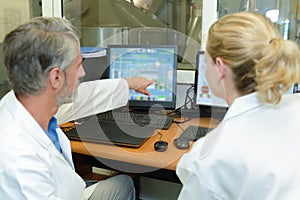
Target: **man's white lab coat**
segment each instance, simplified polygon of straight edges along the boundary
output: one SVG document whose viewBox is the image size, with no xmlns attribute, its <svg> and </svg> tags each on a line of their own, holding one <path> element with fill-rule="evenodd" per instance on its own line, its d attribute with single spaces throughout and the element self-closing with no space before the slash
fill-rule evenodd
<svg viewBox="0 0 300 200">
<path fill-rule="evenodd" d="M 1 142 L 0 149 L 0 198 L 9 200 L 14 199 L 47 200 L 58 199 L 68 200 L 87 199 L 93 190 L 88 191 L 82 195 L 86 185 L 79 175 L 76 174 L 72 160 L 69 140 L 61 130 L 57 127 L 57 132 L 63 154 L 59 153 L 44 131 L 29 113 L 16 98 L 12 90 L 3 97 L 0 103 L 0 138 Z M 129 90 L 126 80 L 104 80 L 84 83 L 79 86 L 77 99 L 74 99 L 74 103 L 67 104 L 61 107 L 56 116 L 60 123 L 105 111 L 118 107 L 126 105 L 128 98 Z"/>
</svg>

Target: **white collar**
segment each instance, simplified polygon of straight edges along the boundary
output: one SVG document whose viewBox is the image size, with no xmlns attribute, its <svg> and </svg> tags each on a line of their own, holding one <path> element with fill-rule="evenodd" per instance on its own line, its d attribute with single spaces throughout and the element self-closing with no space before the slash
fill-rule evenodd
<svg viewBox="0 0 300 200">
<path fill-rule="evenodd" d="M 263 106 L 264 104 L 260 99 L 258 93 L 256 92 L 249 94 L 236 98 L 232 104 L 229 108 L 224 119 L 225 120 L 229 119 L 253 109 L 257 107 Z"/>
</svg>

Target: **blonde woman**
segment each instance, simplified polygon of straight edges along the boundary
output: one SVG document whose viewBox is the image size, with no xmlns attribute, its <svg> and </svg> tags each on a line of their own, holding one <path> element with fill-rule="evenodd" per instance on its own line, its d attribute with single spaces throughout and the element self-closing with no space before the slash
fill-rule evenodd
<svg viewBox="0 0 300 200">
<path fill-rule="evenodd" d="M 242 12 L 224 16 L 213 24 L 209 30 L 206 52 L 207 69 L 206 74 L 210 87 L 215 95 L 226 100 L 230 107 L 225 117 L 218 127 L 194 144 L 190 152 L 182 157 L 177 168 L 177 173 L 183 185 L 179 199 L 201 199 L 205 200 L 216 199 L 296 199 L 300 199 L 300 155 L 300 128 L 299 124 L 300 114 L 300 96 L 296 94 L 285 94 L 300 78 L 300 55 L 298 47 L 294 42 L 282 39 L 269 19 L 257 13 Z"/>
</svg>

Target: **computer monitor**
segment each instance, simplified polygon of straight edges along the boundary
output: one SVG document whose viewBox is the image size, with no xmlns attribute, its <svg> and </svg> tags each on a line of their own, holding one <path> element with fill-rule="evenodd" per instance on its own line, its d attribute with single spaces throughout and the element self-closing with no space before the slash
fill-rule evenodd
<svg viewBox="0 0 300 200">
<path fill-rule="evenodd" d="M 82 79 L 81 77 L 81 82 L 93 81 L 95 80 L 104 79 L 108 78 L 107 62 L 107 57 L 105 56 L 101 56 L 103 57 L 98 57 L 84 58 L 82 65 L 85 71 L 85 75 Z"/>
<path fill-rule="evenodd" d="M 157 81 L 147 88 L 151 95 L 147 96 L 132 90 L 129 96 L 129 106 L 130 108 L 142 110 L 157 109 L 174 110 L 176 105 L 177 59 L 177 45 L 109 45 L 108 44 L 107 53 L 109 68 L 109 78 L 125 78 L 138 76 L 142 76 L 150 79 L 154 79 Z"/>
<path fill-rule="evenodd" d="M 108 78 L 107 61 L 106 50 L 105 48 L 91 47 L 81 47 L 82 56 L 83 60 L 82 61 L 82 65 L 85 71 L 85 75 L 80 81 L 82 82 L 91 81 Z"/>
<path fill-rule="evenodd" d="M 206 69 L 206 62 L 204 56 L 204 51 L 198 51 L 197 54 L 195 78 L 194 88 L 195 90 L 195 96 L 194 101 L 196 106 L 199 106 L 200 114 L 200 116 L 210 116 L 217 115 L 221 116 L 225 114 L 228 108 L 228 105 L 224 99 L 214 96 L 214 95 L 209 87 L 207 82 L 205 73 Z M 285 93 L 290 94 L 297 93 L 298 91 L 298 84 L 292 85 L 291 88 Z"/>
<path fill-rule="evenodd" d="M 204 51 L 199 51 L 198 53 L 197 51 L 196 62 L 195 81 L 194 85 L 195 93 L 194 100 L 195 106 L 199 107 L 200 116 L 203 116 L 208 117 L 214 115 L 214 114 L 223 116 L 227 110 L 228 106 L 225 100 L 221 98 L 215 96 L 209 87 L 206 77 L 205 73 L 206 69 L 206 62 L 204 56 Z"/>
</svg>

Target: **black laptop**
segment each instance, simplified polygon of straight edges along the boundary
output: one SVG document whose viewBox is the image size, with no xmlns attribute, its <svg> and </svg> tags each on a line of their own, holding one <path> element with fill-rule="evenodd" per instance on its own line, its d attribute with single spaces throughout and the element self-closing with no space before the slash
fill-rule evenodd
<svg viewBox="0 0 300 200">
<path fill-rule="evenodd" d="M 75 128 L 64 131 L 68 138 L 72 140 L 78 140 L 87 142 L 91 142 L 109 144 L 121 146 L 132 147 L 137 148 L 141 146 L 154 132 L 155 128 L 150 126 L 146 126 L 142 127 L 135 124 L 121 123 L 106 121 L 108 122 L 99 122 L 96 116 L 90 116 L 75 121 Z"/>
</svg>

